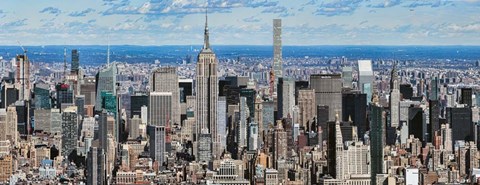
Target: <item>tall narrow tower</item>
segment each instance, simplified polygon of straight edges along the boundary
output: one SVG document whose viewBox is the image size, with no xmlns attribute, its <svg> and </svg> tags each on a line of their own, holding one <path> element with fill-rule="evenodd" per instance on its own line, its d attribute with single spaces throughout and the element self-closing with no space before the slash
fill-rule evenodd
<svg viewBox="0 0 480 185">
<path fill-rule="evenodd" d="M 273 22 L 273 49 L 274 53 L 273 60 L 273 68 L 275 80 L 274 88 L 277 88 L 278 78 L 284 77 L 283 76 L 283 72 L 282 51 L 282 45 L 281 36 L 282 28 L 281 19 L 274 19 Z M 276 91 L 277 90 L 273 91 L 276 92 Z"/>
<path fill-rule="evenodd" d="M 201 133 L 204 135 L 206 135 L 200 131 L 204 130 L 208 130 L 207 134 L 211 134 L 211 142 L 213 142 L 213 147 L 218 146 L 215 144 L 219 142 L 219 137 L 217 134 L 217 113 L 218 91 L 217 60 L 215 54 L 210 47 L 209 40 L 208 17 L 207 13 L 205 18 L 206 18 L 204 34 L 204 44 L 202 49 L 198 56 L 197 60 L 196 73 L 196 111 L 195 113 L 197 129 L 196 133 L 197 137 L 196 142 Z"/>
<path fill-rule="evenodd" d="M 335 133 L 336 143 L 335 141 L 336 147 L 335 145 L 336 154 L 335 158 L 336 164 L 336 171 L 335 169 L 336 175 L 336 179 L 341 180 L 345 179 L 344 178 L 343 167 L 343 137 L 341 131 L 340 121 L 339 119 L 339 115 L 337 112 L 336 116 L 335 127 Z"/>
<path fill-rule="evenodd" d="M 30 63 L 27 56 L 25 51 L 24 55 L 17 55 L 16 58 L 16 76 L 15 81 L 16 85 L 19 90 L 19 100 L 29 100 L 30 96 L 30 72 L 29 67 L 30 69 Z"/>
<path fill-rule="evenodd" d="M 391 126 L 394 127 L 398 127 L 400 122 L 399 118 L 400 114 L 399 106 L 400 100 L 400 90 L 398 78 L 397 69 L 397 64 L 395 61 L 391 73 L 390 86 L 391 90 L 390 94 L 390 98 Z"/>
</svg>

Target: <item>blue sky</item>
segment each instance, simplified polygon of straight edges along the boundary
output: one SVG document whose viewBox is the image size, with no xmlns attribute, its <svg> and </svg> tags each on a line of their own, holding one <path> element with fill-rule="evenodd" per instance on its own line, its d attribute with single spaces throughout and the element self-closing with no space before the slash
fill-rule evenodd
<svg viewBox="0 0 480 185">
<path fill-rule="evenodd" d="M 283 26 L 283 45 L 480 45 L 480 0 L 209 0 L 209 25 L 212 45 L 230 45 L 234 44 L 257 45 L 272 45 L 272 19 L 281 17 Z M 203 41 L 204 16 L 206 1 L 202 0 L 43 0 L 0 0 L 0 45 L 17 45 L 17 40 L 26 45 L 72 45 L 107 44 L 109 36 L 111 44 L 156 45 L 201 45 Z"/>
</svg>

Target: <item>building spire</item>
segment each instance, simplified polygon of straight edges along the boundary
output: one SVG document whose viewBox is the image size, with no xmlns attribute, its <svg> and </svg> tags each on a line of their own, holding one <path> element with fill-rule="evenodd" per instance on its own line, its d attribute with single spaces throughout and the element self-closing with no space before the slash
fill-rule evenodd
<svg viewBox="0 0 480 185">
<path fill-rule="evenodd" d="M 66 71 L 67 66 L 66 59 L 66 47 L 64 47 L 64 67 L 63 74 L 64 72 L 63 76 L 64 74 L 63 79 L 64 84 L 66 80 L 66 74 L 67 76 Z"/>
<path fill-rule="evenodd" d="M 205 15 L 205 22 L 204 39 L 204 45 L 203 49 L 209 49 L 210 47 L 209 41 L 209 37 L 208 20 L 208 2 L 207 0 Z"/>
</svg>

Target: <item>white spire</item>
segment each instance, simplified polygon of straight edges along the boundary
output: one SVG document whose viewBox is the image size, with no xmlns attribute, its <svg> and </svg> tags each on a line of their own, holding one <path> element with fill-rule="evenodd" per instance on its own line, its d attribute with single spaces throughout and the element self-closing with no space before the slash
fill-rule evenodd
<svg viewBox="0 0 480 185">
<path fill-rule="evenodd" d="M 66 54 L 67 56 L 66 51 L 66 47 L 64 47 L 64 83 L 66 80 L 66 70 L 67 66 L 66 57 L 67 57 Z"/>
<path fill-rule="evenodd" d="M 210 47 L 209 41 L 209 37 L 208 20 L 208 0 L 206 4 L 205 18 L 205 22 L 204 39 L 204 45 L 203 49 L 209 49 Z"/>
</svg>

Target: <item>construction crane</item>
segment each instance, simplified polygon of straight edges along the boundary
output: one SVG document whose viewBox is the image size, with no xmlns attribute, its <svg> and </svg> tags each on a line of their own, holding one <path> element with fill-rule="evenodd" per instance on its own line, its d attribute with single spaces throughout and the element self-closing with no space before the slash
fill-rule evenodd
<svg viewBox="0 0 480 185">
<path fill-rule="evenodd" d="M 17 41 L 17 42 L 23 51 L 25 56 L 26 56 L 27 52 L 27 51 L 20 42 L 21 41 Z"/>
</svg>

